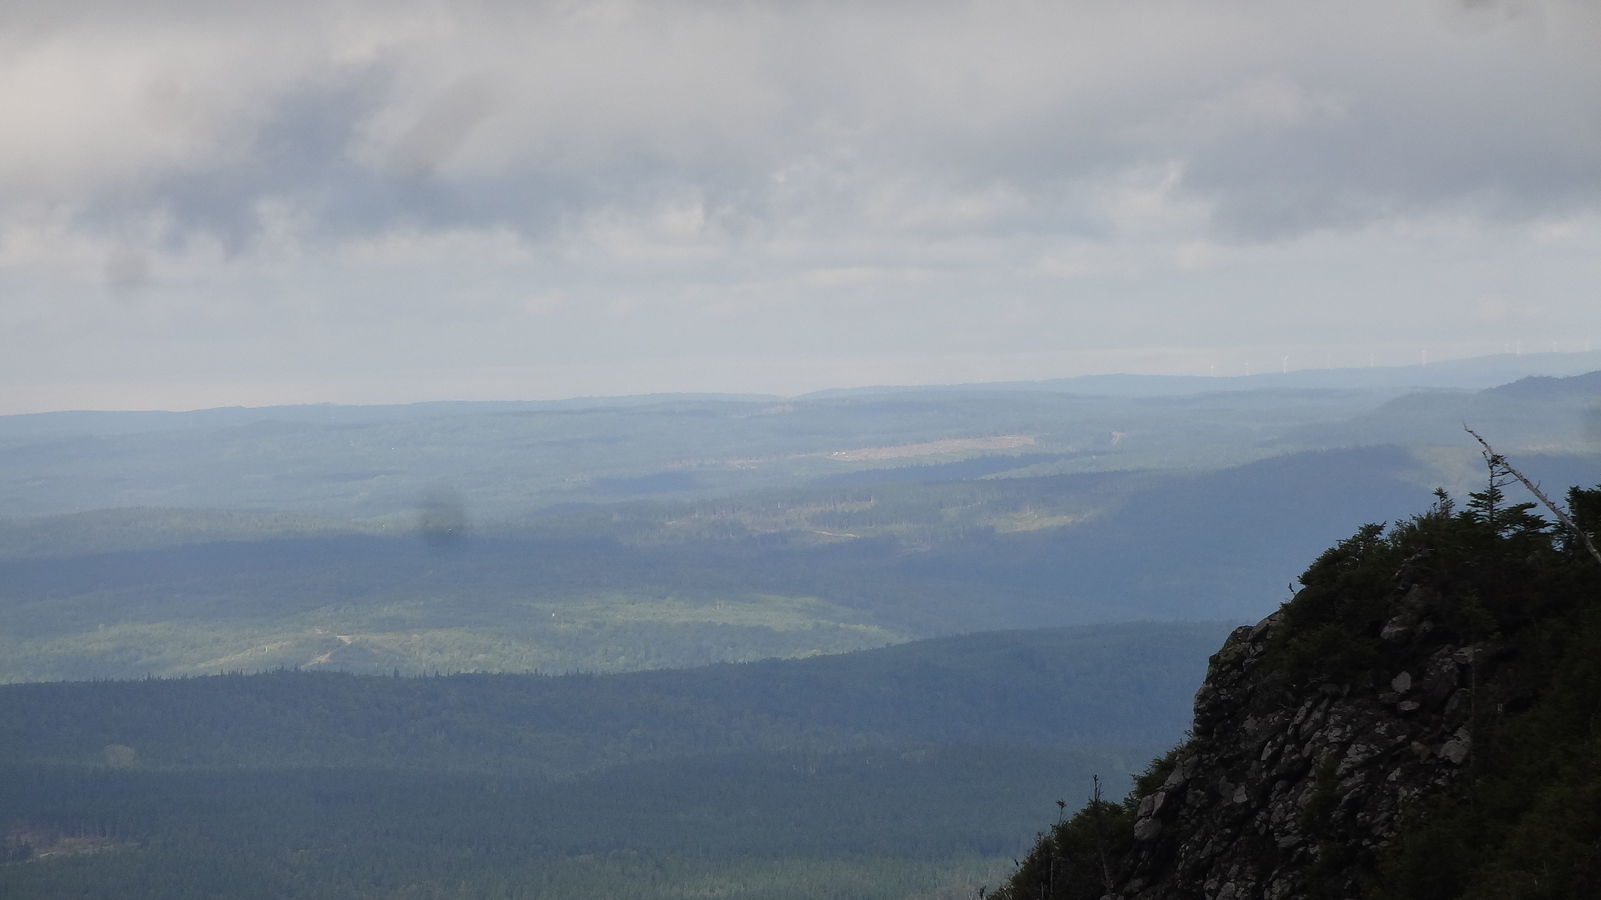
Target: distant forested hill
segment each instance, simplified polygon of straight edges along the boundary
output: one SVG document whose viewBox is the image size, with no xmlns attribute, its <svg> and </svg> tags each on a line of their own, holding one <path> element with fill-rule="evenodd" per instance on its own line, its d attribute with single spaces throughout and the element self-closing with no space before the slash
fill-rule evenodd
<svg viewBox="0 0 1601 900">
<path fill-rule="evenodd" d="M 1040 390 L 924 390 L 777 402 L 767 398 L 651 398 L 559 404 L 445 404 L 395 408 L 318 408 L 0 418 L 0 489 L 13 516 L 0 518 L 0 681 L 189 674 L 299 667 L 367 672 L 622 671 L 859 650 L 942 633 L 1139 619 L 1255 618 L 1271 609 L 1305 557 L 1369 518 L 1394 519 L 1423 504 L 1434 487 L 1471 491 L 1482 467 L 1461 423 L 1479 423 L 1535 477 L 1559 484 L 1601 481 L 1592 376 L 1527 381 L 1481 392 L 1282 388 L 1169 397 L 1087 397 Z M 18 510 L 95 505 L 109 508 L 19 517 Z"/>
<path fill-rule="evenodd" d="M 1078 799 L 1094 774 L 1120 780 L 1181 729 L 1193 684 L 1226 625 L 1130 625 L 952 637 L 836 657 L 609 676 L 472 676 L 401 678 L 289 672 L 173 680 L 0 686 L 0 831 L 12 862 L 0 864 L 0 892 L 9 897 L 101 896 L 113 888 L 124 897 L 225 896 L 671 896 L 707 882 L 744 896 L 892 896 L 971 888 L 1020 847 L 1028 824 L 1060 797 Z"/>
<path fill-rule="evenodd" d="M 720 501 L 620 508 L 599 519 L 580 514 L 527 528 L 470 534 L 443 548 L 410 535 L 336 534 L 182 543 L 112 552 L 0 559 L 0 679 L 120 677 L 305 667 L 371 672 L 629 670 L 863 649 L 915 638 L 1000 627 L 1047 626 L 1138 618 L 1183 619 L 1248 618 L 1277 601 L 1297 559 L 1370 512 L 1399 512 L 1427 495 L 1416 459 L 1391 448 L 1290 455 L 1240 468 L 1189 475 L 1116 474 L 1004 479 L 947 485 L 892 484 Z M 783 530 L 765 531 L 764 518 L 786 520 Z"/>
<path fill-rule="evenodd" d="M 737 492 L 802 486 L 856 473 L 989 457 L 985 475 L 1028 469 L 1036 473 L 1229 464 L 1289 449 L 1317 449 L 1280 440 L 1293 427 L 1343 421 L 1402 393 L 1394 389 L 1237 391 L 1182 398 L 1123 398 L 971 387 L 964 390 L 907 392 L 779 401 L 763 398 L 648 398 L 556 404 L 429 404 L 399 407 L 303 407 L 170 413 L 72 413 L 0 417 L 0 500 L 10 516 L 34 516 L 130 507 L 286 512 L 404 527 L 428 497 L 447 494 L 471 522 L 499 524 L 555 507 L 655 498 L 721 497 Z"/>
</svg>

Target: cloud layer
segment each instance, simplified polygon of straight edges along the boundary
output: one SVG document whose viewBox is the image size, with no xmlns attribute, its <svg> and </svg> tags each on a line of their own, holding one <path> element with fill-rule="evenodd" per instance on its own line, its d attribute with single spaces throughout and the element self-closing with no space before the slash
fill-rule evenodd
<svg viewBox="0 0 1601 900">
<path fill-rule="evenodd" d="M 539 372 L 540 384 L 509 384 L 500 396 L 663 388 L 796 389 L 861 380 L 1066 374 L 1087 364 L 1237 362 L 1252 348 L 1417 345 L 1483 350 L 1502 340 L 1570 340 L 1601 325 L 1593 290 L 1601 267 L 1601 8 L 1581 0 L 1544 2 L 1285 4 L 1246 3 L 290 3 L 254 10 L 214 4 L 16 4 L 0 48 L 0 261 L 1 405 L 89 405 L 113 383 L 214 385 L 215 403 L 240 384 L 295 383 L 311 398 L 367 400 L 358 383 L 410 384 L 388 400 L 446 389 L 495 394 L 494 371 Z M 140 405 L 175 405 L 152 387 Z"/>
</svg>

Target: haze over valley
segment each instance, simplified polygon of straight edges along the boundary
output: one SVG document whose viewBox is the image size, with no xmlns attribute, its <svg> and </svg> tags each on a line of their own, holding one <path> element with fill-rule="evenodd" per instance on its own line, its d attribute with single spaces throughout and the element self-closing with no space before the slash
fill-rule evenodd
<svg viewBox="0 0 1601 900">
<path fill-rule="evenodd" d="M 0 875 L 23 896 L 52 896 L 111 879 L 148 884 L 146 897 L 247 879 L 269 897 L 305 880 L 323 895 L 458 888 L 459 894 L 668 896 L 716 883 L 745 896 L 961 894 L 1000 878 L 1055 798 L 1076 798 L 1095 775 L 1114 789 L 1185 728 L 1192 690 L 1223 633 L 1287 601 L 1304 562 L 1366 520 L 1410 516 L 1436 487 L 1473 491 L 1484 474 L 1462 422 L 1484 428 L 1532 475 L 1558 484 L 1598 482 L 1596 381 L 1593 357 L 1562 355 L 1423 368 L 1208 380 L 1126 378 L 845 391 L 805 397 L 653 396 L 555 402 L 53 414 L 0 417 L 1 493 L 10 512 L 0 527 L 0 715 L 12 862 Z M 278 868 L 270 860 L 337 841 L 353 852 Z M 252 828 L 258 849 L 242 852 L 192 836 L 233 834 Z M 1492 386 L 1510 364 L 1556 373 Z"/>
</svg>

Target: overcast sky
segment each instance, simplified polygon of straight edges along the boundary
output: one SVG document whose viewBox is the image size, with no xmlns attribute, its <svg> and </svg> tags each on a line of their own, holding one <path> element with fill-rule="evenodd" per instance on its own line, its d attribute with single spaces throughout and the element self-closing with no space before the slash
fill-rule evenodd
<svg viewBox="0 0 1601 900">
<path fill-rule="evenodd" d="M 1037 378 L 1114 371 L 1234 374 L 1267 368 L 1413 362 L 1513 348 L 1577 350 L 1601 338 L 1601 2 L 1533 2 L 572 2 L 0 2 L 0 413 L 60 408 L 172 408 L 281 402 L 509 399 L 687 390 L 797 392 L 831 386 Z"/>
</svg>

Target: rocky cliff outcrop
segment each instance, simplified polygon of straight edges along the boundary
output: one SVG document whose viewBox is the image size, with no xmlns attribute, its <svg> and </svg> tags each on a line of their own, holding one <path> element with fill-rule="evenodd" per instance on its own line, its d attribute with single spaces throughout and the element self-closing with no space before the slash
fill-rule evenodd
<svg viewBox="0 0 1601 900">
<path fill-rule="evenodd" d="M 1459 900 L 1601 896 L 1601 592 L 1601 570 L 1577 533 L 1556 533 L 1526 505 L 1503 501 L 1493 460 L 1491 485 L 1459 512 L 1442 492 L 1435 508 L 1389 529 L 1370 524 L 1321 555 L 1300 578 L 1304 588 L 1275 614 L 1234 632 L 1210 661 L 1189 737 L 1136 781 L 1135 791 L 1121 804 L 1099 798 L 1043 835 L 996 898 L 1070 900 Z M 1601 533 L 1601 490 L 1573 490 L 1567 497 L 1579 529 Z"/>
<path fill-rule="evenodd" d="M 1133 849 L 1126 860 L 1118 894 L 1142 900 L 1194 897 L 1236 900 L 1355 896 L 1376 850 L 1392 842 L 1409 801 L 1452 784 L 1473 765 L 1474 686 L 1494 683 L 1497 648 L 1491 644 L 1461 645 L 1420 640 L 1414 654 L 1377 686 L 1362 680 L 1324 682 L 1292 691 L 1283 674 L 1263 666 L 1283 614 L 1275 614 L 1254 625 L 1237 629 L 1210 662 L 1207 678 L 1197 695 L 1193 735 L 1177 753 L 1170 772 L 1158 789 L 1136 800 Z M 1391 642 L 1412 640 L 1417 627 L 1403 609 L 1381 632 Z"/>
</svg>

